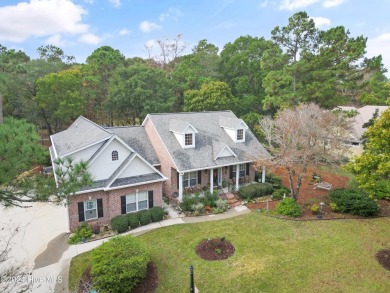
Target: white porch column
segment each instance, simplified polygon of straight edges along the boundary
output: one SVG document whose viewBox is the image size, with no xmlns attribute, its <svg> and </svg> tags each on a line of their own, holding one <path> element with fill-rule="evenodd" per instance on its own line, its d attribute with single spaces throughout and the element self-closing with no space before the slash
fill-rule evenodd
<svg viewBox="0 0 390 293">
<path fill-rule="evenodd" d="M 236 191 L 240 190 L 239 189 L 239 182 L 240 164 L 237 164 L 236 167 Z"/>
<path fill-rule="evenodd" d="M 179 175 L 179 193 L 178 197 L 179 201 L 182 201 L 183 195 L 183 177 L 184 173 L 182 172 L 180 172 Z"/>
<path fill-rule="evenodd" d="M 213 193 L 213 184 L 214 186 L 213 178 L 214 180 L 213 176 L 214 177 L 213 175 L 214 169 L 210 169 L 210 193 Z"/>
<path fill-rule="evenodd" d="M 263 166 L 262 169 L 262 183 L 265 183 L 266 167 L 267 166 Z"/>
</svg>

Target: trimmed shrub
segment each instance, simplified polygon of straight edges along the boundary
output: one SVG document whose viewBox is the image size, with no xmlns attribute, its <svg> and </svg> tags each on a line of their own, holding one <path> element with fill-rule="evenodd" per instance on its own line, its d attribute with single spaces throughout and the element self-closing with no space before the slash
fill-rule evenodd
<svg viewBox="0 0 390 293">
<path fill-rule="evenodd" d="M 280 189 L 275 190 L 272 194 L 272 198 L 275 200 L 281 200 L 283 197 L 285 193 L 287 197 L 290 193 L 290 190 L 289 189 L 285 187 L 281 187 Z"/>
<path fill-rule="evenodd" d="M 215 202 L 217 210 L 220 211 L 224 212 L 229 209 L 229 204 L 226 200 L 220 199 L 219 199 Z"/>
<path fill-rule="evenodd" d="M 390 180 L 382 180 L 376 182 L 374 187 L 373 188 L 373 196 L 378 199 L 383 199 L 390 200 Z"/>
<path fill-rule="evenodd" d="M 192 206 L 196 204 L 198 202 L 198 198 L 197 197 L 187 196 L 183 196 L 182 202 L 180 203 L 180 207 L 183 211 L 192 212 L 193 212 Z"/>
<path fill-rule="evenodd" d="M 125 215 L 120 215 L 111 219 L 111 225 L 112 229 L 118 232 L 118 233 L 122 233 L 127 231 L 129 226 L 127 216 Z"/>
<path fill-rule="evenodd" d="M 317 204 L 313 204 L 310 208 L 311 211 L 313 215 L 315 215 L 319 214 L 320 210 L 320 206 Z"/>
<path fill-rule="evenodd" d="M 332 203 L 335 203 L 339 212 L 349 213 L 354 215 L 365 216 L 373 216 L 378 214 L 379 208 L 378 204 L 365 193 L 358 189 L 333 189 L 329 194 L 330 199 Z"/>
<path fill-rule="evenodd" d="M 271 183 L 271 184 L 274 189 L 278 189 L 282 187 L 282 178 L 273 173 L 269 172 L 267 172 L 265 178 L 266 182 Z"/>
<path fill-rule="evenodd" d="M 205 213 L 204 204 L 199 202 L 199 203 L 194 204 L 192 208 L 194 211 L 194 215 L 201 215 Z"/>
<path fill-rule="evenodd" d="M 263 196 L 272 193 L 273 189 L 272 185 L 271 184 L 266 182 L 267 183 L 255 183 L 241 187 L 239 191 L 239 195 L 245 200 L 250 200 L 254 198 L 255 197 Z"/>
<path fill-rule="evenodd" d="M 134 229 L 140 226 L 140 222 L 139 215 L 138 213 L 130 213 L 126 215 L 127 217 L 128 223 L 131 229 Z"/>
<path fill-rule="evenodd" d="M 293 217 L 297 217 L 301 215 L 301 209 L 297 202 L 292 198 L 285 198 L 279 203 L 278 204 L 275 209 L 276 212 L 283 215 Z"/>
<path fill-rule="evenodd" d="M 216 202 L 219 198 L 219 196 L 218 191 L 213 191 L 213 193 L 212 194 L 209 190 L 205 192 L 205 196 L 204 197 L 199 199 L 199 201 L 205 205 L 205 206 L 216 207 Z"/>
<path fill-rule="evenodd" d="M 82 224 L 78 226 L 74 233 L 68 240 L 68 244 L 76 244 L 84 240 L 91 238 L 93 231 L 92 227 L 85 222 L 82 223 Z"/>
<path fill-rule="evenodd" d="M 150 224 L 152 221 L 150 210 L 143 210 L 138 212 L 139 216 L 140 224 L 141 226 L 144 225 Z"/>
<path fill-rule="evenodd" d="M 148 251 L 140 240 L 130 235 L 126 236 L 120 237 L 115 237 L 91 251 L 91 269 L 90 273 L 94 283 L 94 287 L 100 291 L 114 293 L 129 292 L 145 278 L 147 273 L 147 265 L 151 259 Z"/>
<path fill-rule="evenodd" d="M 150 209 L 151 217 L 152 221 L 154 222 L 158 222 L 163 220 L 164 216 L 164 209 L 160 207 L 154 207 Z"/>
</svg>

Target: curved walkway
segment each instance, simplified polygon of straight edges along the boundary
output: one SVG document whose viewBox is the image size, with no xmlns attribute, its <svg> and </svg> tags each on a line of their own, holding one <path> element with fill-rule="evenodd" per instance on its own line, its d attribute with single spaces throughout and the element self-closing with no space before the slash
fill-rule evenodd
<svg viewBox="0 0 390 293">
<path fill-rule="evenodd" d="M 81 244 L 73 245 L 67 245 L 67 234 L 60 234 L 60 235 L 48 243 L 47 247 L 35 260 L 35 264 L 33 272 L 33 276 L 52 276 L 54 275 L 61 276 L 61 282 L 56 282 L 54 289 L 54 292 L 68 292 L 68 282 L 70 262 L 72 258 L 80 254 L 91 250 L 109 240 L 110 238 L 106 238 Z M 140 227 L 122 234 L 120 235 L 126 235 L 131 234 L 135 236 L 163 227 L 179 224 L 194 223 L 221 220 L 238 216 L 249 213 L 252 211 L 245 206 L 237 206 L 222 214 L 211 215 L 195 217 L 179 217 L 165 220 Z M 53 290 L 48 291 L 44 283 L 38 288 L 34 288 L 34 292 L 49 292 Z"/>
</svg>

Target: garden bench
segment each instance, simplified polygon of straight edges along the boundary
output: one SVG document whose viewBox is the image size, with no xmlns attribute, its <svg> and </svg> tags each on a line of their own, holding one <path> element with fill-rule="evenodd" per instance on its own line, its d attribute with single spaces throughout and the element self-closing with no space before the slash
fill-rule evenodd
<svg viewBox="0 0 390 293">
<path fill-rule="evenodd" d="M 329 190 L 331 190 L 332 186 L 332 184 L 325 182 L 320 182 L 314 185 L 316 186 L 313 189 L 319 188 Z"/>
</svg>

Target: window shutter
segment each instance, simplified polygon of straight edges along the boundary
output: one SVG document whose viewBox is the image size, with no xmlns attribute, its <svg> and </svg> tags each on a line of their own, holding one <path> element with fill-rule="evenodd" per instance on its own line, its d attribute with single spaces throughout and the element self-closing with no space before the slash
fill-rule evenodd
<svg viewBox="0 0 390 293">
<path fill-rule="evenodd" d="M 153 190 L 149 191 L 148 190 L 148 195 L 149 209 L 152 208 L 153 208 Z"/>
<path fill-rule="evenodd" d="M 229 179 L 233 179 L 233 166 L 229 166 L 230 170 L 228 171 L 230 172 Z"/>
<path fill-rule="evenodd" d="M 180 176 L 179 178 L 179 172 L 177 172 L 177 189 L 179 189 L 179 180 Z"/>
<path fill-rule="evenodd" d="M 85 221 L 84 210 L 84 202 L 78 202 L 78 210 L 79 218 L 79 222 L 83 222 Z"/>
<path fill-rule="evenodd" d="M 249 173 L 250 163 L 246 163 L 246 175 L 249 176 Z"/>
<path fill-rule="evenodd" d="M 126 214 L 126 196 L 121 196 L 121 214 Z"/>
<path fill-rule="evenodd" d="M 103 217 L 103 205 L 102 198 L 98 198 L 100 199 L 97 199 L 97 203 L 98 217 L 99 218 Z"/>
<path fill-rule="evenodd" d="M 200 169 L 198 172 L 198 179 L 197 177 L 198 181 L 198 182 L 196 183 L 201 184 L 201 178 L 202 172 Z"/>
</svg>

